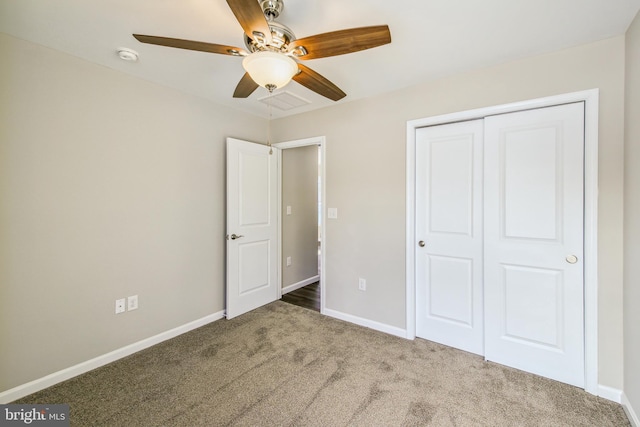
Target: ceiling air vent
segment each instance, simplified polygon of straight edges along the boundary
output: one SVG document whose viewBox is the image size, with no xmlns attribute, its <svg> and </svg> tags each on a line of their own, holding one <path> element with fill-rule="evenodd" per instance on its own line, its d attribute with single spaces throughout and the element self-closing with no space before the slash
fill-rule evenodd
<svg viewBox="0 0 640 427">
<path fill-rule="evenodd" d="M 286 111 L 306 105 L 310 104 L 311 102 L 288 91 L 282 91 L 284 92 L 279 92 L 273 95 L 264 97 L 259 99 L 259 101 L 265 104 L 269 105 L 269 103 L 275 108 L 277 108 L 283 111 Z"/>
</svg>

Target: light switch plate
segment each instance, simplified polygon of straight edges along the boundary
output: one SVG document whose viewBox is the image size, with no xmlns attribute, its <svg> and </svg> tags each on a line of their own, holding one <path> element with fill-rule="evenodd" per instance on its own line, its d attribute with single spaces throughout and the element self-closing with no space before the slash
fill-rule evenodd
<svg viewBox="0 0 640 427">
<path fill-rule="evenodd" d="M 291 215 L 292 213 L 292 207 L 290 206 L 286 206 L 286 213 L 287 215 Z"/>
<path fill-rule="evenodd" d="M 135 310 L 138 308 L 138 295 L 132 295 L 134 296 L 129 296 L 127 299 L 127 309 L 128 311 Z"/>
<path fill-rule="evenodd" d="M 327 214 L 329 219 L 337 219 L 338 217 L 338 213 L 337 208 L 328 208 Z"/>
</svg>

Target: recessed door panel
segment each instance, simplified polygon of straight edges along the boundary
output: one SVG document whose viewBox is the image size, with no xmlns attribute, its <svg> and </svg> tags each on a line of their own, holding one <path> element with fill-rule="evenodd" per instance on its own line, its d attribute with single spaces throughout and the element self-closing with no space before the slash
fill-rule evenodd
<svg viewBox="0 0 640 427">
<path fill-rule="evenodd" d="M 270 221 L 270 190 L 269 157 L 251 152 L 239 152 L 239 192 L 240 198 L 239 211 L 239 226 L 261 226 L 268 225 Z"/>
<path fill-rule="evenodd" d="M 561 142 L 558 137 L 561 135 L 560 122 L 540 125 L 544 127 L 528 127 L 503 130 L 500 135 L 500 154 L 502 173 L 501 185 L 503 189 L 501 213 L 505 238 L 517 238 L 551 240 L 556 240 L 562 219 L 559 210 L 561 206 L 558 202 L 562 188 L 562 176 L 558 176 L 561 167 Z"/>
<path fill-rule="evenodd" d="M 502 297 L 504 309 L 504 336 L 519 341 L 522 345 L 545 346 L 561 350 L 563 330 L 562 324 L 563 294 L 562 271 L 507 265 L 503 265 L 503 293 Z"/>
<path fill-rule="evenodd" d="M 434 138 L 430 143 L 429 163 L 428 196 L 430 201 L 429 228 L 431 233 L 445 233 L 472 235 L 473 216 L 473 134 L 463 134 L 452 137 Z"/>
<path fill-rule="evenodd" d="M 469 327 L 473 327 L 473 260 L 438 256 L 430 256 L 428 269 L 430 286 L 429 301 L 429 316 Z"/>
<path fill-rule="evenodd" d="M 269 259 L 271 259 L 270 246 L 270 242 L 268 241 L 258 241 L 239 245 L 239 256 L 240 262 L 239 279 L 239 295 L 242 296 L 248 293 L 256 291 L 269 286 L 270 282 Z"/>
</svg>

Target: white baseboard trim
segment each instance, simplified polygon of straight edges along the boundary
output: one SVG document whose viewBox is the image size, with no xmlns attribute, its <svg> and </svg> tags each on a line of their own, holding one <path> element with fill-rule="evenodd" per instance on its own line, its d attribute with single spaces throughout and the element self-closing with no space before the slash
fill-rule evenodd
<svg viewBox="0 0 640 427">
<path fill-rule="evenodd" d="M 319 281 L 321 276 L 317 275 L 307 279 L 288 286 L 283 288 L 282 290 L 282 294 L 285 294 L 296 290 L 303 287 L 314 283 Z"/>
<path fill-rule="evenodd" d="M 623 392 L 621 390 L 599 384 L 597 391 L 597 396 L 612 401 L 616 403 L 622 403 L 622 396 Z"/>
<path fill-rule="evenodd" d="M 635 427 L 640 427 L 640 419 L 638 415 L 635 411 L 627 397 L 623 391 L 622 396 L 622 404 L 632 426 Z"/>
<path fill-rule="evenodd" d="M 382 332 L 403 338 L 407 338 L 407 333 L 406 329 L 402 329 L 378 322 L 329 309 L 324 309 L 322 314 L 341 320 L 352 323 Z"/>
<path fill-rule="evenodd" d="M 6 404 L 38 391 L 110 363 L 152 346 L 213 322 L 221 319 L 225 317 L 225 312 L 221 311 L 183 325 L 137 342 L 70 367 L 53 373 L 46 376 L 0 393 L 0 404 Z"/>
</svg>

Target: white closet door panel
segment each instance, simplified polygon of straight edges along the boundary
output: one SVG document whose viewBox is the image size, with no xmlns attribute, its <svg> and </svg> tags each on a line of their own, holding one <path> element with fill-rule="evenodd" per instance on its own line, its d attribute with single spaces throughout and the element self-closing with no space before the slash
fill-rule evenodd
<svg viewBox="0 0 640 427">
<path fill-rule="evenodd" d="M 484 259 L 485 277 L 484 288 L 485 310 L 485 357 L 490 360 L 578 386 L 584 386 L 583 265 L 583 199 L 584 103 L 571 104 L 489 117 L 485 119 L 485 150 Z"/>
<path fill-rule="evenodd" d="M 416 133 L 416 243 L 417 247 L 416 264 L 416 294 L 417 336 L 478 354 L 483 354 L 482 268 L 482 120 L 418 129 Z"/>
<path fill-rule="evenodd" d="M 456 135 L 455 137 L 435 138 L 431 140 L 428 147 L 430 151 L 427 155 L 429 160 L 428 194 L 429 198 L 428 229 L 429 233 L 434 234 L 449 235 L 453 234 L 467 236 L 472 235 L 473 227 L 473 140 L 469 135 Z"/>
<path fill-rule="evenodd" d="M 515 341 L 521 341 L 526 345 L 531 343 L 561 350 L 563 333 L 562 316 L 564 287 L 562 271 L 524 267 L 512 265 L 502 265 L 504 278 L 504 286 L 502 290 L 504 297 L 504 329 L 505 337 Z"/>
<path fill-rule="evenodd" d="M 446 321 L 453 322 L 468 327 L 473 327 L 473 260 L 455 257 L 429 256 L 428 272 L 429 290 L 428 301 L 429 305 L 428 312 L 431 317 Z"/>
<path fill-rule="evenodd" d="M 556 240 L 558 236 L 556 228 L 559 222 L 557 217 L 558 207 L 556 202 L 561 192 L 556 168 L 559 146 L 555 136 L 556 128 L 551 127 L 540 129 L 529 129 L 515 130 L 506 135 L 508 142 L 503 148 L 504 160 L 502 164 L 504 168 L 504 233 L 506 238 L 524 238 Z"/>
</svg>

